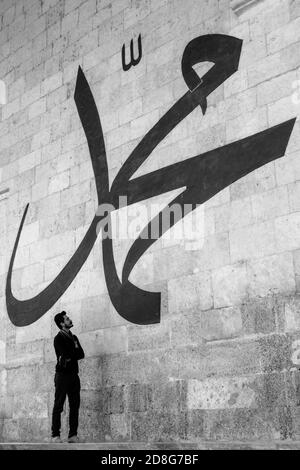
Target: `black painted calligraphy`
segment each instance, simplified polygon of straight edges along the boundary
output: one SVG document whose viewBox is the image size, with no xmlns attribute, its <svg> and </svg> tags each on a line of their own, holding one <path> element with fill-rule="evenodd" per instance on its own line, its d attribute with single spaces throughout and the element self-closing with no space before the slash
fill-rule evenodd
<svg viewBox="0 0 300 470">
<path fill-rule="evenodd" d="M 138 56 L 136 59 L 134 56 L 134 50 L 133 39 L 131 39 L 130 44 L 130 60 L 128 64 L 126 62 L 125 55 L 126 57 L 125 44 L 123 44 L 122 49 L 122 66 L 124 71 L 128 71 L 131 67 L 132 66 L 137 66 L 140 61 L 142 57 L 142 46 L 141 33 L 138 38 Z"/>
<path fill-rule="evenodd" d="M 193 40 L 187 45 L 182 58 L 182 75 L 189 89 L 166 113 L 143 138 L 124 163 L 109 189 L 107 157 L 99 114 L 89 85 L 80 67 L 78 72 L 74 98 L 87 141 L 94 173 L 99 205 L 110 204 L 119 209 L 119 196 L 126 196 L 129 205 L 175 189 L 183 188 L 181 193 L 160 212 L 159 217 L 175 203 L 182 207 L 188 203 L 191 211 L 237 180 L 258 168 L 284 155 L 295 121 L 293 119 L 243 139 L 136 178 L 131 177 L 162 140 L 185 118 L 199 105 L 205 115 L 208 96 L 238 69 L 242 41 L 234 37 L 218 34 L 201 36 Z M 130 274 L 136 263 L 155 240 L 142 236 L 156 219 L 153 219 L 141 232 L 130 248 L 124 263 L 121 280 L 116 271 L 111 237 L 102 237 L 102 249 L 104 269 L 107 287 L 112 303 L 121 316 L 132 323 L 141 324 L 151 324 L 160 322 L 160 292 L 149 292 L 138 288 L 129 281 Z M 98 223 L 103 223 L 102 230 L 106 230 L 110 222 L 110 213 L 106 218 L 96 213 L 85 236 L 70 260 L 54 280 L 41 292 L 31 299 L 19 300 L 12 294 L 11 285 L 12 271 L 20 237 L 28 209 L 28 204 L 24 212 L 14 246 L 8 270 L 6 288 L 6 300 L 8 315 L 14 325 L 23 326 L 33 323 L 48 311 L 63 294 L 72 282 L 86 260 L 96 240 Z M 201 79 L 194 70 L 193 65 L 206 61 L 215 63 L 212 67 Z M 168 226 L 163 229 L 161 235 L 179 221 L 175 216 Z"/>
</svg>

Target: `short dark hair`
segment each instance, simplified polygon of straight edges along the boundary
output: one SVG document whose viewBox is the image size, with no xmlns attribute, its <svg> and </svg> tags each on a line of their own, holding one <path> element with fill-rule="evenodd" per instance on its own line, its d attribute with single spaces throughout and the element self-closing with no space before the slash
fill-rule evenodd
<svg viewBox="0 0 300 470">
<path fill-rule="evenodd" d="M 55 315 L 54 320 L 59 329 L 62 329 L 61 324 L 63 321 L 64 323 L 64 317 L 66 314 L 66 312 L 64 311 L 61 312 Z"/>
</svg>

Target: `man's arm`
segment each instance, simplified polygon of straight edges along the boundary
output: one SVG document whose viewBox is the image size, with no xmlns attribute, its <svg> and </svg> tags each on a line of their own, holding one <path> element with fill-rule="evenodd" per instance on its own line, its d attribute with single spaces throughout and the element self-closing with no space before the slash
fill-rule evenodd
<svg viewBox="0 0 300 470">
<path fill-rule="evenodd" d="M 75 336 L 74 335 L 75 349 L 76 359 L 79 360 L 84 358 L 84 352 L 77 337 Z"/>
<path fill-rule="evenodd" d="M 54 338 L 54 345 L 55 351 L 59 361 L 63 360 L 67 362 L 69 362 L 74 356 L 68 347 L 64 339 L 61 335 L 59 335 Z"/>
</svg>

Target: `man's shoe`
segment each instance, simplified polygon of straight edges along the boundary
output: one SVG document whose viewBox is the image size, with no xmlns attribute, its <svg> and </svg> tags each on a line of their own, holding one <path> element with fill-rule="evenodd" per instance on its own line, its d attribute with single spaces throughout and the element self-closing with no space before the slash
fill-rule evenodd
<svg viewBox="0 0 300 470">
<path fill-rule="evenodd" d="M 79 436 L 75 435 L 68 438 L 68 443 L 78 443 L 80 442 L 78 437 Z"/>
<path fill-rule="evenodd" d="M 62 443 L 62 441 L 60 437 L 61 436 L 54 436 L 56 437 L 52 437 L 51 442 L 56 443 Z"/>
</svg>

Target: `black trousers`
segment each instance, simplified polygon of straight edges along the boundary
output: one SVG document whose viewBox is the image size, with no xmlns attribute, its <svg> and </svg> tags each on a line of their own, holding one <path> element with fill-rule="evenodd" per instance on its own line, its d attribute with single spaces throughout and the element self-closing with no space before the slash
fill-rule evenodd
<svg viewBox="0 0 300 470">
<path fill-rule="evenodd" d="M 70 411 L 69 414 L 69 438 L 77 434 L 79 409 L 80 405 L 80 380 L 77 373 L 64 373 L 56 372 L 54 381 L 55 385 L 55 398 L 52 416 L 52 437 L 60 436 L 61 420 L 61 414 L 67 395 L 68 397 Z"/>
</svg>

